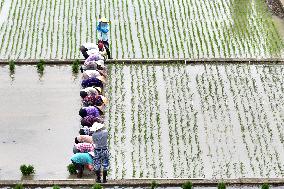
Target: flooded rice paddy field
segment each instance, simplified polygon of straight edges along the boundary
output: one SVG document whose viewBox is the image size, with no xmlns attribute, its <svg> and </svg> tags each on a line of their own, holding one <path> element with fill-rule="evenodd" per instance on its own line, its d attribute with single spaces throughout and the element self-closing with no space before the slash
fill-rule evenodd
<svg viewBox="0 0 284 189">
<path fill-rule="evenodd" d="M 42 77 L 37 73 L 35 66 L 16 66 L 14 77 L 10 77 L 8 66 L 0 66 L 0 129 L 1 133 L 0 138 L 0 179 L 18 179 L 22 177 L 19 168 L 21 164 L 34 164 L 36 172 L 35 178 L 64 178 L 68 177 L 66 167 L 72 154 L 73 141 L 78 132 L 79 126 L 79 120 L 78 111 L 80 107 L 80 99 L 79 92 L 80 86 L 79 79 L 73 77 L 70 66 L 50 66 L 46 68 Z"/>
<path fill-rule="evenodd" d="M 111 177 L 119 179 L 135 177 L 200 178 L 234 178 L 245 177 L 249 178 L 258 177 L 284 177 L 284 130 L 283 126 L 284 116 L 284 69 L 283 65 L 272 66 L 266 65 L 168 65 L 161 66 L 145 65 L 108 65 L 109 76 L 107 95 L 110 100 L 109 109 L 106 114 L 110 135 L 109 145 L 112 156 L 111 165 Z"/>
<path fill-rule="evenodd" d="M 106 113 L 106 124 L 109 130 L 109 144 L 111 155 L 110 179 L 133 178 L 197 178 L 284 177 L 284 131 L 283 126 L 284 114 L 283 89 L 284 91 L 283 73 L 284 65 L 154 65 L 121 65 L 109 64 L 108 67 L 109 77 L 106 94 L 110 101 Z M 34 164 L 36 170 L 35 179 L 56 179 L 73 178 L 68 176 L 66 165 L 70 163 L 73 141 L 79 130 L 80 86 L 80 74 L 76 76 L 72 75 L 71 66 L 46 66 L 43 76 L 38 75 L 35 66 L 24 66 L 16 66 L 15 75 L 10 76 L 8 66 L 0 66 L 0 127 L 1 131 L 0 142 L 0 151 L 5 153 L 0 154 L 0 179 L 21 179 L 19 165 L 26 163 Z"/>
<path fill-rule="evenodd" d="M 96 41 L 96 21 L 100 15 L 105 16 L 111 20 L 110 27 L 110 39 L 113 58 L 217 58 L 221 57 L 226 58 L 232 57 L 245 58 L 255 58 L 284 57 L 282 29 L 278 31 L 278 27 L 283 28 L 283 23 L 278 26 L 279 21 L 275 24 L 264 0 L 249 0 L 245 1 L 229 0 L 178 0 L 174 2 L 170 0 L 107 0 L 103 1 L 97 0 L 91 1 L 69 0 L 0 0 L 0 59 L 41 59 L 67 59 L 82 58 L 78 50 L 79 46 L 83 43 Z"/>
</svg>

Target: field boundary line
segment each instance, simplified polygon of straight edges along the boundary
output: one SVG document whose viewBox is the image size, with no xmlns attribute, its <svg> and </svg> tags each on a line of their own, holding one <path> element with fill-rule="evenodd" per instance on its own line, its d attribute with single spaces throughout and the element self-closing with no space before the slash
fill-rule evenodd
<svg viewBox="0 0 284 189">
<path fill-rule="evenodd" d="M 114 180 L 110 180 L 106 183 L 101 184 L 104 186 L 116 186 L 133 187 L 137 187 L 150 186 L 154 180 L 160 187 L 179 186 L 188 181 L 192 182 L 194 186 L 217 186 L 218 182 L 223 182 L 229 185 L 260 185 L 264 183 L 277 186 L 284 185 L 284 178 L 250 178 L 228 179 L 182 179 L 176 178 L 178 179 L 170 178 L 172 179 L 152 178 L 145 178 L 141 179 L 130 179 Z M 58 179 L 56 180 L 0 180 L 0 187 L 12 187 L 18 184 L 22 184 L 26 187 L 46 187 L 55 185 L 62 186 L 90 186 L 95 184 L 95 179 Z"/>
<path fill-rule="evenodd" d="M 249 58 L 245 59 L 229 58 L 211 58 L 209 59 L 116 59 L 106 60 L 106 64 L 166 64 L 173 63 L 180 64 L 284 64 L 284 59 L 282 58 L 277 58 L 259 59 Z M 43 59 L 46 63 L 47 64 L 54 65 L 59 64 L 71 64 L 77 59 Z M 36 64 L 41 60 L 39 59 L 17 59 L 16 61 L 15 59 L 15 64 L 27 64 L 31 65 Z M 6 59 L 0 59 L 0 65 L 3 64 L 8 64 L 10 60 Z M 83 63 L 84 59 L 78 59 Z"/>
</svg>

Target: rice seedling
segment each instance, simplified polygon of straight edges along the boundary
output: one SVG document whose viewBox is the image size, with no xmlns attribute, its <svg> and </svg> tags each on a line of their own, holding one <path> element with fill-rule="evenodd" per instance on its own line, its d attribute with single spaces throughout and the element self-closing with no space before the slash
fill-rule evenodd
<svg viewBox="0 0 284 189">
<path fill-rule="evenodd" d="M 24 189 L 24 188 L 23 184 L 16 184 L 14 187 L 14 189 Z"/>
<path fill-rule="evenodd" d="M 191 182 L 187 182 L 182 185 L 182 189 L 192 189 L 193 188 L 193 184 Z"/>
<path fill-rule="evenodd" d="M 69 164 L 67 167 L 67 169 L 70 175 L 76 174 L 77 172 L 74 164 Z"/>
<path fill-rule="evenodd" d="M 37 68 L 38 73 L 43 74 L 44 70 L 45 62 L 44 60 L 40 60 L 37 64 L 36 66 Z"/>
<path fill-rule="evenodd" d="M 270 188 L 268 184 L 266 183 L 265 183 L 261 185 L 261 189 L 269 189 Z"/>
<path fill-rule="evenodd" d="M 15 69 L 15 61 L 14 60 L 10 60 L 9 63 L 9 68 L 11 76 L 13 73 L 14 75 Z"/>
<path fill-rule="evenodd" d="M 51 188 L 54 189 L 60 189 L 60 186 L 56 185 L 55 185 Z"/>
<path fill-rule="evenodd" d="M 24 164 L 20 166 L 20 170 L 23 176 L 28 176 L 35 173 L 35 169 L 34 169 L 33 165 L 26 165 Z"/>
<path fill-rule="evenodd" d="M 151 189 L 154 189 L 158 187 L 158 185 L 156 181 L 152 181 L 151 184 Z"/>
<path fill-rule="evenodd" d="M 72 71 L 75 75 L 76 74 L 79 72 L 80 62 L 77 58 L 74 62 L 73 60 L 72 67 Z"/>
<path fill-rule="evenodd" d="M 103 189 L 103 187 L 101 186 L 102 185 L 97 183 L 93 185 L 92 188 L 93 189 Z"/>
</svg>

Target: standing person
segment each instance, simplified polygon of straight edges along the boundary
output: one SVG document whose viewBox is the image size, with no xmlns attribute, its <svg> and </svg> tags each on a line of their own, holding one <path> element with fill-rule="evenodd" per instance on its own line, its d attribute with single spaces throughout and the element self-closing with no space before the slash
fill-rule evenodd
<svg viewBox="0 0 284 189">
<path fill-rule="evenodd" d="M 108 141 L 108 132 L 106 128 L 105 129 L 104 124 L 96 123 L 94 123 L 91 129 L 91 130 L 95 131 L 94 132 L 92 136 L 93 142 L 95 147 L 94 152 L 94 169 L 97 177 L 96 182 L 100 183 L 101 181 L 101 167 L 103 167 L 103 181 L 104 183 L 107 182 L 106 178 L 109 165 L 109 160 Z"/>
<path fill-rule="evenodd" d="M 74 154 L 71 158 L 71 162 L 75 165 L 77 172 L 77 177 L 80 178 L 82 177 L 83 173 L 84 167 L 88 168 L 91 171 L 93 171 L 93 162 L 94 152 L 89 152 L 87 153 L 78 153 Z"/>
<path fill-rule="evenodd" d="M 100 18 L 98 22 L 97 28 L 96 28 L 98 32 L 98 36 L 99 42 L 103 42 L 104 46 L 106 49 L 107 54 L 109 59 L 113 59 L 111 58 L 111 54 L 109 48 L 108 38 L 109 26 L 108 22 L 110 22 L 105 18 Z"/>
</svg>

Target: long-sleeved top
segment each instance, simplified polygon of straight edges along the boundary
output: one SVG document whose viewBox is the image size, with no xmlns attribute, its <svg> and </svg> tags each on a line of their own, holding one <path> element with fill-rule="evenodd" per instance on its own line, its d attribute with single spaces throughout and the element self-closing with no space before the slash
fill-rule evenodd
<svg viewBox="0 0 284 189">
<path fill-rule="evenodd" d="M 109 25 L 110 24 L 106 23 L 99 22 L 97 26 L 98 35 L 98 39 L 102 41 L 108 41 L 108 39 Z"/>
<path fill-rule="evenodd" d="M 79 135 L 78 137 L 77 135 L 77 140 L 81 143 L 93 143 L 93 141 L 92 136 L 84 135 Z"/>
<path fill-rule="evenodd" d="M 98 131 L 93 133 L 92 138 L 93 138 L 93 142 L 95 146 L 95 149 L 107 149 L 108 145 L 108 131 L 105 129 Z"/>
<path fill-rule="evenodd" d="M 93 106 L 89 106 L 87 107 L 83 107 L 83 110 L 84 108 L 87 112 L 87 116 L 90 115 L 94 116 L 95 117 L 100 117 L 101 114 L 99 109 L 97 107 Z"/>
<path fill-rule="evenodd" d="M 87 70 L 83 72 L 83 75 L 87 76 L 87 78 L 96 77 L 101 76 L 100 72 L 99 72 L 96 70 Z"/>
<path fill-rule="evenodd" d="M 99 117 L 95 117 L 95 116 L 90 115 L 88 116 L 87 116 L 81 119 L 81 125 L 84 126 L 90 127 L 92 126 L 94 122 L 103 123 L 103 121 L 104 123 L 103 118 Z"/>
<path fill-rule="evenodd" d="M 94 150 L 94 144 L 86 143 L 77 143 L 79 144 L 75 144 L 76 149 L 80 152 L 83 153 L 89 152 L 93 152 Z"/>
<path fill-rule="evenodd" d="M 99 95 L 99 94 L 97 90 L 98 89 L 96 89 L 93 87 L 87 87 L 87 88 L 80 90 L 83 91 L 87 92 L 88 95 L 95 95 L 95 96 Z"/>
<path fill-rule="evenodd" d="M 102 96 L 100 95 L 89 95 L 85 97 L 82 101 L 83 105 L 86 106 L 102 106 L 104 103 L 102 99 Z"/>
<path fill-rule="evenodd" d="M 94 77 L 90 78 L 89 78 L 82 81 L 81 85 L 83 88 L 95 86 L 95 87 L 99 87 L 103 88 L 103 84 L 102 81 Z"/>
<path fill-rule="evenodd" d="M 100 60 L 104 60 L 103 55 L 102 57 L 101 53 L 97 52 L 93 54 L 92 54 L 85 60 L 84 64 L 86 67 L 88 63 L 91 62 Z"/>
<path fill-rule="evenodd" d="M 71 161 L 76 163 L 79 164 L 85 165 L 89 164 L 93 164 L 93 160 L 92 156 L 88 153 L 78 153 L 74 154 L 71 158 Z"/>
</svg>

